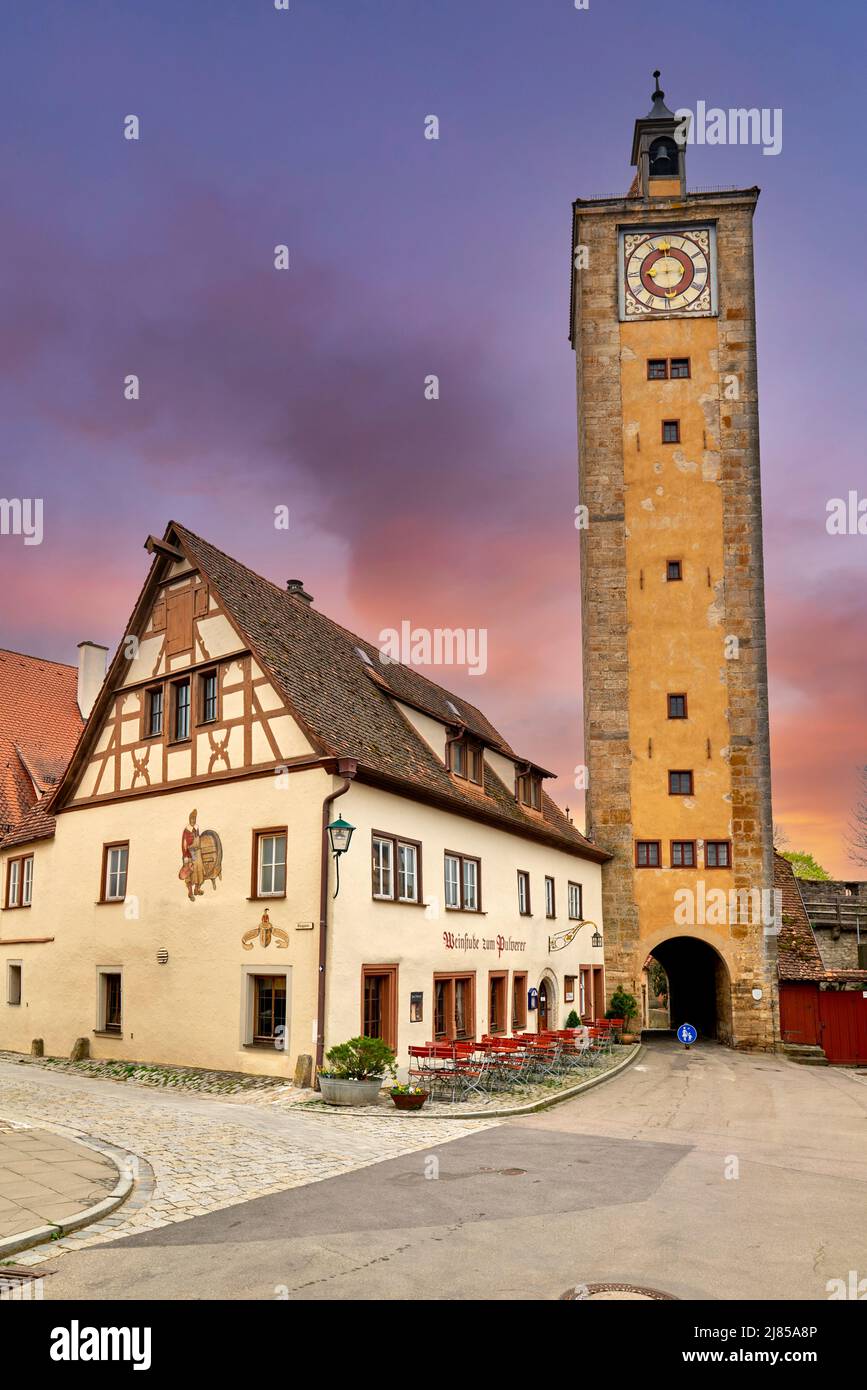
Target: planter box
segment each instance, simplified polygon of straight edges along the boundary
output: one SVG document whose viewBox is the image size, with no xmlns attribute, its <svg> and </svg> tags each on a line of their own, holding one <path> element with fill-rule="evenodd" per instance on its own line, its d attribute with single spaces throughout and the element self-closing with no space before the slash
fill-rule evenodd
<svg viewBox="0 0 867 1390">
<path fill-rule="evenodd" d="M 347 1106 L 362 1106 L 376 1104 L 385 1077 L 377 1077 L 361 1080 L 336 1079 L 319 1076 L 319 1084 L 322 1097 L 328 1104 Z"/>
<path fill-rule="evenodd" d="M 392 1094 L 391 1098 L 396 1109 L 404 1111 L 415 1111 L 421 1109 L 429 1097 L 429 1092 L 421 1092 L 413 1094 Z"/>
</svg>

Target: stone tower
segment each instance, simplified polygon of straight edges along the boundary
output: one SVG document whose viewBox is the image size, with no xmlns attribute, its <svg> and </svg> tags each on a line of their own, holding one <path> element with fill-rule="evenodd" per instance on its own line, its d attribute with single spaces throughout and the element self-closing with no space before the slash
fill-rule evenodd
<svg viewBox="0 0 867 1390">
<path fill-rule="evenodd" d="M 607 989 L 626 988 L 640 1004 L 644 963 L 652 952 L 669 973 L 672 1026 L 684 1021 L 737 1047 L 772 1048 L 776 1026 L 772 837 L 752 234 L 758 189 L 688 192 L 683 123 L 666 107 L 657 74 L 651 113 L 634 123 L 632 186 L 624 197 L 576 200 L 574 205 L 571 334 L 577 369 L 587 827 L 595 841 L 614 855 L 603 871 Z"/>
</svg>

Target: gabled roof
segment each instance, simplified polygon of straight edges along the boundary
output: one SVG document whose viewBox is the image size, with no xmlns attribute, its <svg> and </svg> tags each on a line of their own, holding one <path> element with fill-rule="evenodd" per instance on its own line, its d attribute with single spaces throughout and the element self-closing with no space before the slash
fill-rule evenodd
<svg viewBox="0 0 867 1390">
<path fill-rule="evenodd" d="M 0 843 L 20 843 L 20 830 L 43 795 L 59 781 L 84 725 L 77 706 L 77 667 L 0 648 Z M 44 813 L 39 819 L 39 835 L 51 834 L 52 824 Z"/>
<path fill-rule="evenodd" d="M 167 527 L 164 540 L 180 548 L 211 585 L 257 659 L 281 693 L 317 752 L 326 757 L 357 759 L 359 779 L 419 798 L 601 862 L 610 856 L 587 841 L 549 796 L 543 793 L 541 815 L 525 811 L 499 777 L 486 764 L 484 790 L 461 787 L 394 701 L 401 701 L 455 727 L 463 726 L 487 745 L 521 761 L 504 738 L 478 708 L 401 663 L 381 664 L 377 647 L 323 615 L 300 594 L 275 585 L 176 522 Z M 132 634 L 145 619 L 151 593 L 171 562 L 157 555 L 126 632 Z M 95 726 L 117 680 L 122 658 L 118 652 L 90 722 Z M 84 739 L 75 761 L 86 751 Z M 61 801 L 67 785 L 63 785 L 56 800 Z"/>
<path fill-rule="evenodd" d="M 818 981 L 826 978 L 826 973 L 792 864 L 775 851 L 774 856 L 774 886 L 782 892 L 782 925 L 777 941 L 777 962 L 779 978 L 783 981 Z"/>
</svg>

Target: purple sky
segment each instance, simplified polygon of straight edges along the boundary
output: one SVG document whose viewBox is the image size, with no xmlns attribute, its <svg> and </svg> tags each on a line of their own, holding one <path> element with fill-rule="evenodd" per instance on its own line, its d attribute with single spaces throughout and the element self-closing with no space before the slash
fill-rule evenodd
<svg viewBox="0 0 867 1390">
<path fill-rule="evenodd" d="M 690 185 L 761 185 L 756 232 L 775 811 L 794 848 L 812 848 L 833 872 L 853 872 L 841 840 L 867 750 L 867 537 L 826 535 L 825 501 L 867 487 L 863 450 L 865 319 L 860 240 L 865 218 L 863 86 L 864 13 L 801 3 L 701 3 L 665 21 L 647 3 L 557 0 L 292 0 L 287 14 L 270 1 L 50 0 L 5 14 L 0 348 L 3 432 L 0 494 L 45 498 L 45 543 L 37 548 L 0 536 L 1 644 L 71 661 L 80 638 L 117 642 L 147 566 L 141 542 L 174 516 L 276 581 L 300 575 L 326 612 L 372 637 L 388 625 L 485 626 L 490 633 L 488 674 L 432 673 L 483 707 L 517 747 L 561 773 L 553 794 L 577 808 L 570 772 L 581 759 L 574 373 L 567 340 L 571 199 L 626 191 L 633 119 L 649 110 L 653 67 L 661 66 L 668 104 L 783 108 L 783 150 L 774 158 L 751 146 L 689 148 Z M 140 375 L 142 400 L 123 401 L 123 377 Z M 290 245 L 290 271 L 272 269 L 275 243 Z M 126 114 L 141 117 L 141 140 L 121 138 Z M 441 400 L 424 401 L 426 374 L 440 375 Z M 290 507 L 290 531 L 274 531 L 273 507 Z M 440 141 L 422 138 L 427 114 L 440 117 Z"/>
</svg>

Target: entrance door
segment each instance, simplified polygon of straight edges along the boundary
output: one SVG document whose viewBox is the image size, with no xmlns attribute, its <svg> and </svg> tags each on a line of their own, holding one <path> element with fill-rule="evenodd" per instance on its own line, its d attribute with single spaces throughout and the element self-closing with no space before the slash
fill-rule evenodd
<svg viewBox="0 0 867 1390">
<path fill-rule="evenodd" d="M 364 1036 L 383 1039 L 393 1050 L 397 1049 L 396 1006 L 396 966 L 364 966 L 362 974 L 362 1031 Z"/>
<path fill-rule="evenodd" d="M 549 1010 L 548 987 L 546 981 L 542 980 L 540 983 L 538 993 L 538 1024 L 540 1032 L 546 1031 L 549 1026 Z"/>
</svg>

